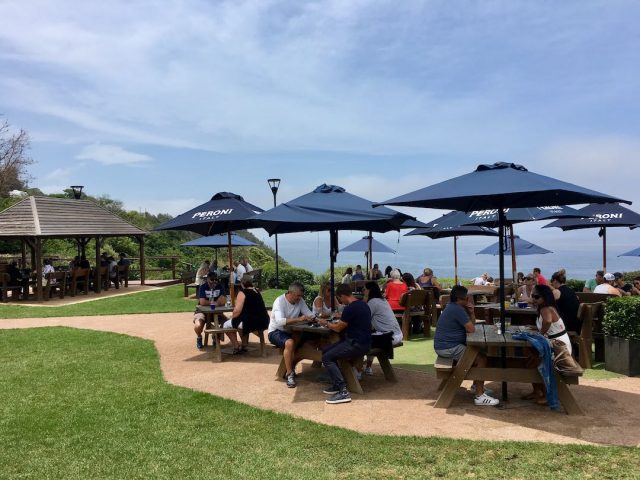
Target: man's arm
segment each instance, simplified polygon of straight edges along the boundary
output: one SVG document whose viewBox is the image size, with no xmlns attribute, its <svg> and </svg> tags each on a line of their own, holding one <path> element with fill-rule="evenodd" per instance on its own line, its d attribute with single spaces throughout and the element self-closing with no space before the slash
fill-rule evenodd
<svg viewBox="0 0 640 480">
<path fill-rule="evenodd" d="M 299 323 L 309 320 L 311 316 L 302 315 L 298 317 L 292 318 L 286 318 L 281 306 L 282 299 L 279 301 L 274 302 L 272 313 L 273 323 L 277 328 L 283 328 L 287 325 Z M 283 300 L 286 301 L 286 299 Z"/>
</svg>

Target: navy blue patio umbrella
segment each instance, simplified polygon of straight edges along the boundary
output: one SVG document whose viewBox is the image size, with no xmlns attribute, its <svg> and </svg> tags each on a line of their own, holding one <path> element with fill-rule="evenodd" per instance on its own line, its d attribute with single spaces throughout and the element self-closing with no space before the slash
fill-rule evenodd
<svg viewBox="0 0 640 480">
<path fill-rule="evenodd" d="M 223 233 L 227 233 L 227 243 L 229 267 L 233 268 L 231 232 L 237 230 L 242 230 L 256 227 L 255 223 L 250 218 L 263 211 L 261 208 L 247 202 L 239 195 L 228 192 L 218 192 L 210 200 L 190 210 L 155 228 L 154 231 L 171 230 L 182 230 L 191 231 L 206 236 Z M 234 297 L 233 284 L 230 283 L 232 299 Z"/>
<path fill-rule="evenodd" d="M 449 216 L 459 213 L 460 212 L 450 212 L 439 218 L 427 223 L 427 227 L 417 228 L 404 235 L 406 236 L 423 235 L 432 239 L 447 238 L 453 237 L 454 259 L 454 282 L 458 286 L 458 268 L 457 239 L 461 236 L 498 236 L 498 232 L 490 228 L 482 226 L 448 226 L 446 222 Z"/>
<path fill-rule="evenodd" d="M 342 251 L 357 252 L 362 252 L 369 253 L 367 252 L 384 253 L 396 253 L 396 251 L 369 236 L 367 236 L 347 246 L 342 248 Z"/>
<path fill-rule="evenodd" d="M 498 228 L 500 248 L 499 262 L 500 278 L 504 280 L 504 240 L 506 220 L 505 209 L 561 205 L 581 204 L 595 202 L 605 203 L 610 202 L 631 202 L 528 171 L 524 166 L 501 162 L 490 165 L 479 165 L 473 172 L 438 183 L 380 203 L 384 205 L 409 206 L 427 208 L 437 208 L 470 212 L 475 210 L 498 209 Z M 503 331 L 505 314 L 504 302 L 505 294 L 503 280 L 499 289 L 501 323 Z M 506 385 L 503 385 L 503 398 L 506 398 Z"/>
<path fill-rule="evenodd" d="M 603 249 L 603 271 L 606 271 L 606 236 L 607 228 L 616 227 L 627 227 L 633 229 L 640 223 L 640 214 L 637 213 L 616 203 L 607 203 L 603 204 L 590 204 L 578 210 L 581 218 L 561 219 L 557 220 L 543 227 L 544 228 L 558 227 L 564 231 L 591 228 L 599 228 L 599 236 L 602 237 Z"/>
<path fill-rule="evenodd" d="M 344 188 L 337 186 L 323 184 L 309 193 L 275 207 L 251 218 L 258 226 L 265 229 L 270 235 L 283 233 L 325 231 L 330 231 L 330 255 L 331 287 L 333 292 L 334 284 L 334 265 L 339 251 L 338 244 L 338 230 L 357 230 L 382 233 L 400 229 L 406 220 L 416 220 L 408 215 L 385 207 L 379 208 L 374 208 L 374 203 L 370 201 L 346 192 Z"/>
<path fill-rule="evenodd" d="M 515 235 L 514 240 L 518 254 L 519 255 L 532 255 L 553 253 L 553 252 L 530 242 Z M 500 247 L 497 242 L 476 253 L 478 254 L 499 255 L 500 253 Z M 503 251 L 507 254 L 511 253 L 510 245 L 508 242 Z"/>
<path fill-rule="evenodd" d="M 618 257 L 623 256 L 640 256 L 640 247 L 638 248 L 637 248 L 619 255 L 618 256 Z"/>
</svg>

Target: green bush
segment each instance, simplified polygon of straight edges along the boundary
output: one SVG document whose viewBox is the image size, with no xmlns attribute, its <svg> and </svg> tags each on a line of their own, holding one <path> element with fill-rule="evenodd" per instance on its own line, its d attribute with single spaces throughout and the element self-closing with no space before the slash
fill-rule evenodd
<svg viewBox="0 0 640 480">
<path fill-rule="evenodd" d="M 622 272 L 623 274 L 623 278 L 625 282 L 632 282 L 636 277 L 640 277 L 640 271 L 631 271 L 629 272 Z"/>
<path fill-rule="evenodd" d="M 640 297 L 622 297 L 620 298 L 611 298 L 605 305 L 605 312 L 603 324 L 603 330 L 606 335 L 614 336 L 627 339 L 640 339 Z"/>
<path fill-rule="evenodd" d="M 280 288 L 286 289 L 292 282 L 296 281 L 301 283 L 304 285 L 312 285 L 315 283 L 313 273 L 305 269 L 294 267 L 285 267 L 280 264 L 279 273 L 279 284 Z M 268 262 L 262 265 L 262 282 L 267 285 L 268 288 L 275 288 L 276 284 L 276 279 L 275 262 Z"/>
<path fill-rule="evenodd" d="M 582 292 L 585 284 L 586 283 L 584 280 L 572 279 L 568 279 L 566 283 L 566 285 L 573 289 L 576 292 Z"/>
<path fill-rule="evenodd" d="M 311 310 L 313 302 L 318 295 L 320 287 L 319 285 L 304 285 L 305 290 L 304 293 L 304 300 L 307 305 Z"/>
</svg>

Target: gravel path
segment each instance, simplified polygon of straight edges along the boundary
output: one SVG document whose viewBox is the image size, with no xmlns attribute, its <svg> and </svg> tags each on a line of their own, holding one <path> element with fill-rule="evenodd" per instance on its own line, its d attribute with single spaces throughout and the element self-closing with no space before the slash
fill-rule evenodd
<svg viewBox="0 0 640 480">
<path fill-rule="evenodd" d="M 354 394 L 352 404 L 328 405 L 317 377 L 322 371 L 305 362 L 298 367 L 299 385 L 294 389 L 287 389 L 282 381 L 274 377 L 280 357 L 278 350 L 267 346 L 267 358 L 261 358 L 257 350 L 241 356 L 224 356 L 222 364 L 212 362 L 213 350 L 209 347 L 201 352 L 196 349 L 190 313 L 158 314 L 1 320 L 0 328 L 28 328 L 46 326 L 66 326 L 121 333 L 153 340 L 159 352 L 162 371 L 167 382 L 259 407 L 289 414 L 326 424 L 338 426 L 362 432 L 397 435 L 435 436 L 481 440 L 505 440 L 640 446 L 640 378 L 624 378 L 600 381 L 581 380 L 581 385 L 570 387 L 586 416 L 567 416 L 517 399 L 531 387 L 521 384 L 511 384 L 509 392 L 512 399 L 505 408 L 475 407 L 469 394 L 461 388 L 449 410 L 433 408 L 437 393 L 438 380 L 431 374 L 397 369 L 398 384 L 386 383 L 380 369 L 374 365 L 374 376 L 363 379 L 364 395 Z M 489 385 L 497 392 L 499 384 Z M 252 344 L 258 340 L 251 336 Z"/>
</svg>

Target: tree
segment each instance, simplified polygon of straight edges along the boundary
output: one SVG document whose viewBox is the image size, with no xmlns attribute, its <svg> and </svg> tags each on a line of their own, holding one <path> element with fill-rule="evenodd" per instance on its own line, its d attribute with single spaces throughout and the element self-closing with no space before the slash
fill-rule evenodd
<svg viewBox="0 0 640 480">
<path fill-rule="evenodd" d="M 0 198 L 7 197 L 12 190 L 20 190 L 25 189 L 29 178 L 26 167 L 34 162 L 26 153 L 30 146 L 29 134 L 22 129 L 16 132 L 12 132 L 9 122 L 5 120 L 0 125 Z"/>
</svg>

